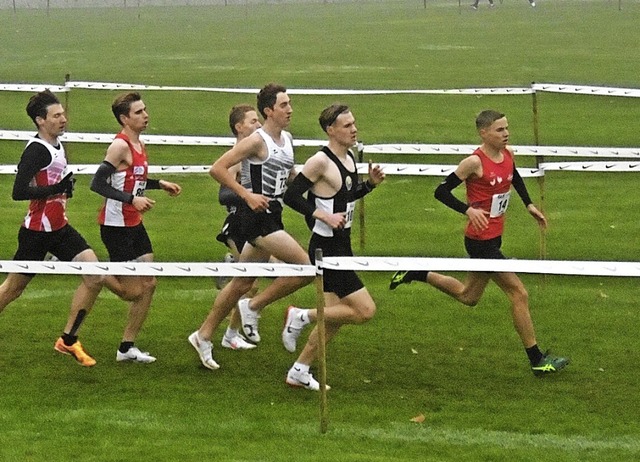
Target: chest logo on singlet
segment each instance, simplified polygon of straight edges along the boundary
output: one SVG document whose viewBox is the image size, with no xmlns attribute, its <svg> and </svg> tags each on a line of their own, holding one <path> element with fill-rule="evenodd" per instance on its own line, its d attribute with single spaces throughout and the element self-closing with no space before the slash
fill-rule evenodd
<svg viewBox="0 0 640 462">
<path fill-rule="evenodd" d="M 348 191 L 351 191 L 353 184 L 352 185 L 352 180 L 350 176 L 347 176 L 345 179 L 345 186 Z"/>
<path fill-rule="evenodd" d="M 144 166 L 134 166 L 133 170 L 133 174 L 136 175 L 143 175 L 145 170 Z"/>
<path fill-rule="evenodd" d="M 495 186 L 496 182 L 499 184 L 501 184 L 503 182 L 503 178 L 499 176 L 498 176 L 494 178 L 490 181 L 490 185 L 493 186 Z"/>
</svg>

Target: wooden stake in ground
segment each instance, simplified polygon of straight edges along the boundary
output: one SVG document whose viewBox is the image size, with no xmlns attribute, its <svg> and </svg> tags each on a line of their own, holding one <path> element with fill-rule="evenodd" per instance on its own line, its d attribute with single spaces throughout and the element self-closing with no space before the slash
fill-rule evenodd
<svg viewBox="0 0 640 462">
<path fill-rule="evenodd" d="M 324 307 L 323 268 L 322 258 L 323 259 L 322 249 L 316 249 L 315 255 L 316 275 L 315 281 L 317 297 L 317 315 L 316 324 L 318 336 L 318 360 L 320 408 L 320 430 L 322 434 L 326 433 L 328 425 L 328 420 L 326 380 L 326 335 L 325 330 Z"/>
</svg>

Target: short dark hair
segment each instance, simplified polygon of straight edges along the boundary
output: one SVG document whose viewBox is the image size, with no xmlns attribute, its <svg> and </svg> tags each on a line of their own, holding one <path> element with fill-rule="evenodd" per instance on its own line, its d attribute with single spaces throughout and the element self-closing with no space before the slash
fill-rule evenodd
<svg viewBox="0 0 640 462">
<path fill-rule="evenodd" d="M 124 125 L 120 119 L 120 115 L 129 115 L 131 105 L 133 102 L 140 101 L 142 98 L 139 92 L 130 92 L 119 95 L 113 102 L 112 105 L 112 111 L 116 119 L 120 125 Z"/>
<path fill-rule="evenodd" d="M 265 118 L 267 117 L 264 111 L 266 107 L 267 108 L 273 108 L 276 103 L 278 93 L 286 93 L 286 88 L 281 85 L 273 83 L 269 83 L 262 88 L 259 92 L 257 96 L 257 106 L 259 111 L 261 115 Z"/>
<path fill-rule="evenodd" d="M 49 106 L 56 104 L 60 104 L 59 100 L 49 89 L 45 89 L 44 91 L 37 93 L 30 98 L 26 108 L 27 113 L 37 127 L 36 118 L 39 117 L 46 119 Z"/>
<path fill-rule="evenodd" d="M 255 111 L 255 108 L 253 106 L 246 104 L 240 104 L 233 107 L 230 112 L 229 117 L 229 125 L 232 132 L 235 136 L 239 135 L 234 125 L 243 121 L 247 113 L 251 111 Z"/>
<path fill-rule="evenodd" d="M 323 110 L 320 115 L 319 120 L 320 125 L 323 131 L 327 132 L 327 128 L 335 122 L 339 115 L 350 111 L 349 106 L 342 104 L 338 103 L 334 103 Z"/>
<path fill-rule="evenodd" d="M 505 117 L 505 114 L 494 110 L 484 110 L 477 115 L 475 123 L 477 130 L 485 129 L 491 126 L 495 121 Z"/>
</svg>

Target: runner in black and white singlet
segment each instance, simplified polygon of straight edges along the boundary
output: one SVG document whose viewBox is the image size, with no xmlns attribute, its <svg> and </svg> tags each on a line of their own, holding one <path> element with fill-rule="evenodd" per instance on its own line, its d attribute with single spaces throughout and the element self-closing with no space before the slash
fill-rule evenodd
<svg viewBox="0 0 640 462">
<path fill-rule="evenodd" d="M 313 261 L 317 247 L 323 250 L 323 256 L 353 256 L 350 239 L 350 233 L 356 201 L 373 190 L 385 177 L 380 167 L 369 165 L 369 180 L 359 183 L 355 159 L 349 149 L 356 143 L 357 130 L 354 117 L 347 105 L 335 104 L 324 109 L 319 118 L 320 125 L 329 137 L 328 145 L 308 160 L 285 194 L 285 203 L 304 215 L 313 232 L 309 246 L 309 256 Z M 355 272 L 351 271 L 332 271 L 325 268 L 323 272 L 326 328 L 326 342 L 330 340 L 343 324 L 361 324 L 372 318 L 376 310 L 374 301 Z M 310 365 L 318 358 L 318 331 L 315 327 L 297 360 L 289 370 L 286 379 L 288 385 L 319 391 L 320 385 L 309 372 Z M 316 320 L 318 310 L 289 307 L 282 335 L 283 344 L 288 351 L 294 352 L 299 335 L 306 325 Z M 308 191 L 307 198 L 302 197 Z"/>
<path fill-rule="evenodd" d="M 355 160 L 350 150 L 346 152 L 345 162 L 353 169 L 349 171 L 344 164 L 328 147 L 324 147 L 321 151 L 337 168 L 341 177 L 341 186 L 333 196 L 324 197 L 315 194 L 312 188 L 307 195 L 307 202 L 314 209 L 319 209 L 328 214 L 344 214 L 345 220 L 343 226 L 335 229 L 320 219 L 314 218 L 312 214 L 305 214 L 305 218 L 309 227 L 313 233 L 309 245 L 308 254 L 313 264 L 315 260 L 315 250 L 321 248 L 324 256 L 353 256 L 351 245 L 351 231 L 356 201 L 367 189 L 362 185 L 357 191 L 358 179 Z M 324 273 L 324 292 L 332 292 L 342 298 L 364 287 L 356 273 L 352 271 L 333 271 L 326 269 Z M 295 201 L 288 205 L 295 207 Z"/>
<path fill-rule="evenodd" d="M 267 262 L 271 256 L 285 263 L 308 265 L 310 261 L 305 251 L 284 229 L 281 218 L 282 206 L 282 196 L 295 174 L 291 135 L 284 130 L 290 125 L 292 109 L 289 97 L 283 85 L 269 84 L 261 89 L 257 97 L 257 107 L 264 119 L 263 127 L 239 142 L 216 161 L 210 169 L 211 176 L 222 185 L 236 193 L 243 201 L 237 208 L 243 236 L 247 242 L 240 255 L 240 262 Z M 189 341 L 196 350 L 203 365 L 210 369 L 216 369 L 220 366 L 213 360 L 211 338 L 215 330 L 236 305 L 240 311 L 245 338 L 254 343 L 259 343 L 258 321 L 262 308 L 310 283 L 314 277 L 278 277 L 263 291 L 251 299 L 241 299 L 255 281 L 256 277 L 236 277 L 220 291 L 209 314 L 199 329 L 189 336 Z M 242 186 L 231 173 L 232 166 L 242 163 Z"/>
<path fill-rule="evenodd" d="M 246 241 L 253 244 L 256 238 L 266 236 L 284 228 L 281 218 L 282 212 L 282 198 L 286 189 L 289 178 L 294 167 L 294 156 L 291 135 L 283 129 L 281 137 L 282 145 L 277 144 L 272 137 L 261 128 L 254 132 L 261 137 L 266 149 L 266 158 L 251 157 L 242 160 L 241 175 L 241 183 L 242 187 L 254 194 L 263 195 L 268 201 L 268 208 L 263 211 L 253 211 L 247 203 L 241 203 L 237 210 L 238 218 L 241 224 L 241 237 Z"/>
</svg>

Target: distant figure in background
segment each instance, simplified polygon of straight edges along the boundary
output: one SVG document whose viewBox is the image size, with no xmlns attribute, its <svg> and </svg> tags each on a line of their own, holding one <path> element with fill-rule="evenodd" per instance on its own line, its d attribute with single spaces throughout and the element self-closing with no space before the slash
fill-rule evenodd
<svg viewBox="0 0 640 462">
<path fill-rule="evenodd" d="M 464 240 L 466 250 L 471 258 L 492 259 L 507 259 L 500 251 L 506 211 L 510 201 L 510 192 L 512 184 L 528 211 L 541 227 L 546 227 L 547 220 L 531 201 L 524 182 L 516 169 L 513 152 L 507 145 L 509 138 L 508 121 L 504 114 L 493 110 L 481 111 L 476 120 L 476 127 L 483 143 L 472 155 L 462 160 L 455 171 L 446 178 L 435 190 L 435 197 L 445 205 L 468 217 Z M 495 282 L 510 300 L 513 323 L 526 351 L 534 375 L 544 375 L 561 370 L 569 363 L 569 359 L 542 353 L 538 347 L 529 308 L 527 291 L 517 274 L 497 272 L 469 272 L 464 283 L 454 278 L 431 271 L 399 271 L 392 276 L 390 289 L 415 281 L 426 282 L 466 305 L 475 306 L 482 296 L 490 280 Z M 456 198 L 451 191 L 463 182 L 466 186 L 467 203 Z"/>
<path fill-rule="evenodd" d="M 146 189 L 164 189 L 171 197 L 181 194 L 181 187 L 176 183 L 148 178 L 148 160 L 144 142 L 140 139 L 140 135 L 147 127 L 149 119 L 146 107 L 138 92 L 130 92 L 117 97 L 112 104 L 112 113 L 122 128 L 108 148 L 104 161 L 100 164 L 91 184 L 91 190 L 103 196 L 105 200 L 98 217 L 102 239 L 112 262 L 153 262 L 153 252 L 151 243 L 146 230 L 142 222 L 143 214 L 153 208 L 155 201 L 145 196 Z M 156 279 L 152 276 L 116 276 L 124 291 L 120 296 L 123 300 L 130 301 L 128 320 L 116 357 L 117 361 L 131 361 L 141 363 L 150 363 L 156 360 L 151 354 L 142 351 L 133 344 L 147 316 L 156 286 Z"/>
<path fill-rule="evenodd" d="M 478 8 L 479 0 L 475 0 L 475 1 L 471 6 L 472 9 L 477 10 Z M 494 1 L 493 0 L 489 0 L 489 7 L 491 8 L 495 7 Z"/>
</svg>

